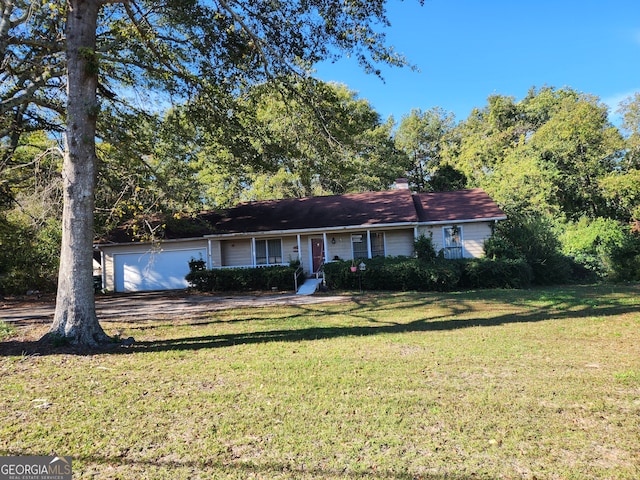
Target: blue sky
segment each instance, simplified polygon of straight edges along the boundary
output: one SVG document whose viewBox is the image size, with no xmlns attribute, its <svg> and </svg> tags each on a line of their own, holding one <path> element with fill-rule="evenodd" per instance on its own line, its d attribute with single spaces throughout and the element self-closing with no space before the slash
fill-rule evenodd
<svg viewBox="0 0 640 480">
<path fill-rule="evenodd" d="M 320 64 L 315 75 L 323 80 L 343 83 L 369 101 L 384 121 L 390 114 L 398 121 L 413 108 L 427 109 L 438 106 L 455 114 L 457 121 L 465 119 L 474 107 L 484 107 L 489 94 L 511 95 L 518 100 L 524 97 L 532 86 L 571 87 L 578 91 L 595 95 L 607 104 L 617 105 L 620 100 L 640 90 L 640 0 L 426 0 L 422 8 L 416 0 L 388 0 L 388 13 L 392 26 L 386 30 L 387 42 L 419 68 L 419 73 L 406 68 L 381 67 L 384 82 L 372 75 L 365 75 L 355 61 L 345 58 L 334 64 Z"/>
</svg>

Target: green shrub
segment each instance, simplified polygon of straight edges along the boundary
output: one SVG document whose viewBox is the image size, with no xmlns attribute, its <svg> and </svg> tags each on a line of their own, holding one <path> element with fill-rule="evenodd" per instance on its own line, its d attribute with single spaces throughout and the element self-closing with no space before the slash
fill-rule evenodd
<svg viewBox="0 0 640 480">
<path fill-rule="evenodd" d="M 206 264 L 205 260 L 192 258 L 188 263 L 189 267 L 189 270 L 192 272 L 197 271 L 201 271 L 206 269 Z"/>
<path fill-rule="evenodd" d="M 194 264 L 186 278 L 192 288 L 201 291 L 244 291 L 267 290 L 294 290 L 294 276 L 295 268 L 288 266 L 275 266 L 255 268 L 236 268 L 207 270 L 199 269 L 199 264 Z"/>
<path fill-rule="evenodd" d="M 327 286 L 334 289 L 343 290 L 353 290 L 359 288 L 361 280 L 363 289 L 370 290 L 411 291 L 436 291 L 451 290 L 456 288 L 461 275 L 461 269 L 457 262 L 437 259 L 431 262 L 424 262 L 414 258 L 403 257 L 365 259 L 366 267 L 364 271 L 351 272 L 351 261 L 337 261 L 326 264 L 324 269 Z"/>
<path fill-rule="evenodd" d="M 433 243 L 432 232 L 430 232 L 430 236 L 428 237 L 422 234 L 415 240 L 414 244 L 414 248 L 417 258 L 423 261 L 431 261 L 438 257 Z"/>
<path fill-rule="evenodd" d="M 599 277 L 617 279 L 634 280 L 632 259 L 634 255 L 633 236 L 629 231 L 629 227 L 615 220 L 607 218 L 599 218 L 591 219 L 583 217 L 578 222 L 567 224 L 561 237 L 563 253 L 571 257 L 574 261 Z"/>
<path fill-rule="evenodd" d="M 24 219 L 8 219 L 0 216 L 0 294 L 17 293 L 24 293 L 29 290 L 37 290 L 45 292 L 52 292 L 56 289 L 59 258 L 60 238 L 60 225 L 55 221 L 49 221 L 38 227 L 26 224 Z"/>
<path fill-rule="evenodd" d="M 330 288 L 341 290 L 351 290 L 358 287 L 358 273 L 351 272 L 350 269 L 353 263 L 349 261 L 340 260 L 331 262 L 324 264 L 324 273 L 327 284 Z"/>
<path fill-rule="evenodd" d="M 523 259 L 493 259 L 481 258 L 479 259 L 460 260 L 464 264 L 463 277 L 459 285 L 466 288 L 526 288 L 530 286 L 533 278 L 533 272 L 531 266 Z"/>
<path fill-rule="evenodd" d="M 2 341 L 8 338 L 9 338 L 15 334 L 15 327 L 11 324 L 1 319 L 0 320 L 0 341 Z"/>
<path fill-rule="evenodd" d="M 363 290 L 412 291 L 447 291 L 464 288 L 525 288 L 531 285 L 533 275 L 531 266 L 523 259 L 507 259 L 495 260 L 484 258 L 479 259 L 447 260 L 438 257 L 431 261 L 425 262 L 418 259 L 405 257 L 365 259 L 366 269 L 362 271 L 351 272 L 352 261 L 335 261 L 325 265 L 325 275 L 328 288 L 340 290 L 355 290 L 359 288 L 361 280 Z"/>
<path fill-rule="evenodd" d="M 611 279 L 615 281 L 640 281 L 640 236 L 629 232 L 624 238 L 620 245 L 617 245 L 612 248 L 610 253 L 611 271 Z"/>
<path fill-rule="evenodd" d="M 487 257 L 494 260 L 525 260 L 531 268 L 532 276 L 532 283 L 538 285 L 545 285 L 569 283 L 574 280 L 575 262 L 561 252 L 561 244 L 550 220 L 541 215 L 520 215 L 513 213 L 507 220 L 496 225 L 493 235 L 485 243 L 485 252 Z"/>
</svg>

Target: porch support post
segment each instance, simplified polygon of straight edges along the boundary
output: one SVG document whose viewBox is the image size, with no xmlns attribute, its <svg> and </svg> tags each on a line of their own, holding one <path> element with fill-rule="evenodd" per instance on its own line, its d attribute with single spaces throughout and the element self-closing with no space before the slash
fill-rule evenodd
<svg viewBox="0 0 640 480">
<path fill-rule="evenodd" d="M 372 258 L 371 241 L 371 231 L 369 230 L 367 230 L 367 251 L 368 257 L 366 258 Z"/>
<path fill-rule="evenodd" d="M 208 239 L 207 259 L 207 267 L 210 271 L 213 267 L 212 254 L 212 240 Z"/>
<path fill-rule="evenodd" d="M 253 237 L 251 239 L 251 246 L 252 266 L 255 267 L 256 267 L 257 263 L 256 254 L 256 239 L 257 238 Z"/>
<path fill-rule="evenodd" d="M 100 250 L 101 262 L 101 267 L 102 285 L 102 289 L 106 289 L 107 274 L 106 271 L 106 262 L 105 255 L 104 251 Z M 114 264 L 113 255 L 111 256 L 112 262 L 112 264 Z M 115 277 L 114 279 L 114 286 L 115 284 Z"/>
<path fill-rule="evenodd" d="M 327 236 L 326 232 L 323 232 L 323 243 L 324 249 L 323 247 L 324 253 L 324 263 L 327 263 L 328 261 L 328 253 L 329 255 L 328 249 L 328 245 Z"/>
<path fill-rule="evenodd" d="M 299 260 L 302 266 L 301 248 L 301 235 L 299 234 L 297 234 L 297 238 L 298 258 L 298 262 Z"/>
</svg>

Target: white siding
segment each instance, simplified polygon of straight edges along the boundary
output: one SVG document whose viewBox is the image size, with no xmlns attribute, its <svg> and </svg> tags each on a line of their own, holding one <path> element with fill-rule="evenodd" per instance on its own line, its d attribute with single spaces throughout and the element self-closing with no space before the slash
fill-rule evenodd
<svg viewBox="0 0 640 480">
<path fill-rule="evenodd" d="M 282 261 L 284 264 L 288 264 L 298 259 L 298 255 L 297 248 L 298 247 L 297 240 L 297 236 L 282 237 Z"/>
<path fill-rule="evenodd" d="M 478 258 L 484 256 L 484 243 L 491 235 L 491 222 L 475 222 L 473 223 L 464 223 L 456 224 L 462 229 L 463 251 L 464 258 Z M 418 233 L 423 234 L 428 237 L 432 233 L 433 244 L 437 253 L 443 248 L 444 237 L 443 239 L 443 228 L 453 226 L 454 222 L 450 224 L 433 226 L 421 226 Z"/>
<path fill-rule="evenodd" d="M 107 251 L 103 251 L 103 262 L 102 266 L 103 272 L 103 283 L 102 288 L 108 291 L 115 291 L 115 283 L 114 268 L 113 255 Z"/>
<path fill-rule="evenodd" d="M 225 240 L 221 242 L 221 266 L 228 267 L 243 267 L 250 266 L 253 264 L 251 239 L 234 239 L 232 240 Z"/>
<path fill-rule="evenodd" d="M 222 264 L 223 259 L 222 252 L 222 242 L 219 240 L 213 240 L 210 242 L 211 248 L 210 254 L 211 256 L 211 265 L 208 266 L 208 268 L 212 268 L 221 267 L 223 263 Z"/>
<path fill-rule="evenodd" d="M 385 244 L 386 250 L 385 252 L 386 256 L 412 256 L 414 252 L 414 231 L 412 227 L 411 229 L 385 231 Z"/>
<path fill-rule="evenodd" d="M 488 222 L 480 222 L 474 223 L 464 224 L 463 236 L 465 257 L 471 257 L 478 258 L 484 256 L 484 243 L 491 235 L 491 224 Z"/>
<path fill-rule="evenodd" d="M 352 255 L 351 237 L 351 233 L 342 233 L 334 234 L 331 233 L 327 235 L 327 244 L 329 261 L 334 260 L 336 256 L 342 260 L 351 259 Z M 335 243 L 332 242 L 335 238 Z"/>
<path fill-rule="evenodd" d="M 305 235 L 301 235 L 300 244 L 300 248 L 299 257 L 305 273 L 309 274 L 312 266 L 310 258 L 311 252 L 310 254 L 309 241 L 310 237 Z"/>
<path fill-rule="evenodd" d="M 370 229 L 371 232 L 383 232 L 385 237 L 385 256 L 412 256 L 414 249 L 413 245 L 414 241 L 414 229 L 408 229 L 390 230 L 384 229 L 377 230 Z M 365 242 L 367 235 L 366 230 L 360 230 L 356 231 L 336 234 L 331 233 L 327 234 L 327 244 L 329 261 L 334 260 L 336 256 L 341 260 L 350 260 L 353 256 L 353 252 L 351 240 L 352 234 L 362 234 Z"/>
</svg>

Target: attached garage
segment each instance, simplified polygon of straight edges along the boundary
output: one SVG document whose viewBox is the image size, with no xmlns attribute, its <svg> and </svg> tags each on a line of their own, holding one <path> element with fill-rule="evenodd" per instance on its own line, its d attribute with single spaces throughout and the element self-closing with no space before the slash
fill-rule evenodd
<svg viewBox="0 0 640 480">
<path fill-rule="evenodd" d="M 117 249 L 103 248 L 103 263 L 106 267 L 103 271 L 103 285 L 109 290 L 117 292 L 134 292 L 181 289 L 189 287 L 184 277 L 189 273 L 189 262 L 193 259 L 207 260 L 207 245 L 199 242 L 198 246 L 194 245 L 188 248 L 184 246 L 174 248 L 170 245 L 165 244 L 160 248 L 149 248 L 149 244 L 139 247 L 147 247 L 122 252 Z"/>
</svg>

